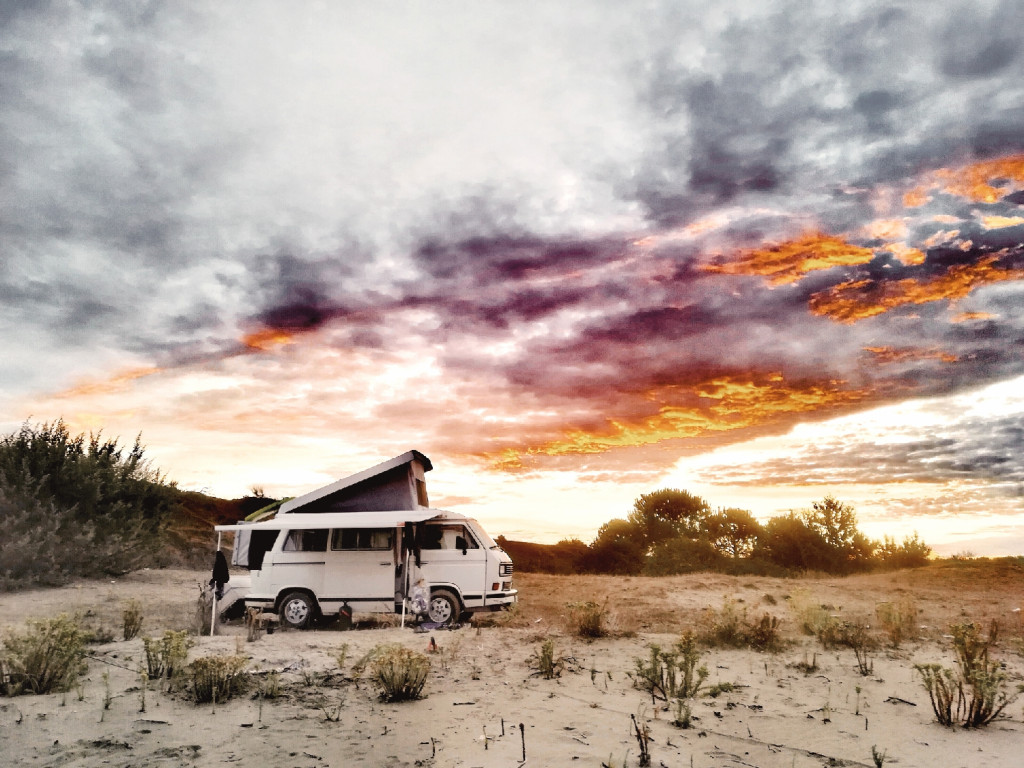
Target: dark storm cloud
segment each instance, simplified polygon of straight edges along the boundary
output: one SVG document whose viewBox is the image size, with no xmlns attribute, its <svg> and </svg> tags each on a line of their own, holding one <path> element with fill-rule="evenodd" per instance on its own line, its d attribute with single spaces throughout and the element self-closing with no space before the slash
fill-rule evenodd
<svg viewBox="0 0 1024 768">
<path fill-rule="evenodd" d="M 1024 24 L 1024 10 L 1018 3 L 1004 2 L 993 7 L 960 5 L 951 13 L 922 17 L 913 6 L 852 6 L 847 10 L 816 8 L 805 3 L 775 3 L 769 11 L 730 22 L 712 38 L 693 43 L 673 35 L 677 26 L 663 23 L 666 39 L 639 71 L 647 73 L 639 89 L 662 139 L 651 147 L 631 189 L 654 221 L 665 226 L 685 222 L 701 210 L 740 198 L 753 202 L 786 196 L 798 207 L 825 184 L 875 184 L 943 165 L 964 148 L 965 139 L 979 156 L 1002 154 L 1022 147 L 1020 107 L 1002 96 L 1017 89 L 1024 72 L 1024 62 L 1009 31 Z M 948 102 L 948 85 L 955 87 L 966 79 L 976 88 L 969 99 Z M 841 228 L 852 200 L 843 207 L 819 213 Z M 709 51 L 696 64 L 689 52 L 693 44 Z M 865 131 L 874 135 L 870 144 L 864 141 Z"/>
</svg>

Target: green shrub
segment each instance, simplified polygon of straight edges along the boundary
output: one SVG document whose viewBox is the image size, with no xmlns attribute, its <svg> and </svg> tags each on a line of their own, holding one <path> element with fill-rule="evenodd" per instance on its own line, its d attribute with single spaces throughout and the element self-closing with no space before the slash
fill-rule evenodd
<svg viewBox="0 0 1024 768">
<path fill-rule="evenodd" d="M 61 584 L 77 576 L 95 576 L 124 573 L 162 557 L 161 536 L 180 493 L 143 459 L 144 449 L 138 438 L 130 449 L 96 435 L 71 435 L 62 420 L 49 424 L 36 425 L 24 424 L 18 432 L 0 438 L 0 516 L 5 522 L 4 538 L 0 539 L 0 590 L 35 584 Z"/>
<path fill-rule="evenodd" d="M 77 618 L 62 614 L 55 618 L 28 621 L 26 630 L 22 632 L 9 631 L 5 636 L 0 654 L 0 692 L 9 697 L 24 693 L 43 694 L 71 689 L 85 671 L 84 652 L 88 634 L 81 626 Z"/>
<path fill-rule="evenodd" d="M 696 638 L 692 632 L 685 632 L 670 651 L 666 651 L 656 644 L 649 645 L 649 654 L 647 658 L 638 657 L 634 659 L 634 686 L 651 694 L 652 699 L 660 698 L 667 701 L 671 698 L 691 698 L 696 695 L 709 674 L 706 665 L 697 666 L 703 655 L 698 646 Z"/>
<path fill-rule="evenodd" d="M 805 634 L 815 636 L 825 645 L 827 641 L 822 639 L 823 633 L 827 639 L 838 623 L 838 619 L 834 614 L 834 606 L 817 603 L 806 589 L 796 589 L 790 596 L 790 608 L 793 613 L 799 627 Z"/>
<path fill-rule="evenodd" d="M 534 652 L 530 660 L 531 666 L 535 672 L 546 679 L 552 679 L 560 676 L 565 667 L 566 661 L 563 657 L 556 657 L 553 639 L 547 639 L 542 642 L 539 650 Z"/>
<path fill-rule="evenodd" d="M 705 608 L 701 615 L 699 638 L 701 642 L 710 647 L 752 648 L 756 650 L 776 651 L 781 645 L 781 639 L 779 635 L 780 622 L 777 617 L 766 612 L 756 621 L 748 621 L 745 608 L 741 608 L 736 600 L 725 600 L 720 610 Z"/>
<path fill-rule="evenodd" d="M 123 639 L 127 641 L 134 639 L 141 630 L 143 618 L 139 601 L 134 599 L 130 599 L 125 602 L 122 612 L 122 617 Z"/>
<path fill-rule="evenodd" d="M 426 656 L 398 645 L 389 645 L 376 648 L 370 663 L 371 672 L 370 679 L 379 690 L 381 699 L 390 702 L 394 702 L 419 699 L 431 664 Z"/>
<path fill-rule="evenodd" d="M 605 636 L 607 632 L 605 621 L 607 617 L 606 603 L 601 605 L 591 601 L 575 602 L 567 604 L 568 614 L 567 619 L 570 631 L 576 636 L 584 638 L 597 638 Z"/>
<path fill-rule="evenodd" d="M 170 680 L 175 680 L 185 668 L 189 649 L 193 646 L 194 642 L 186 631 L 166 630 L 160 640 L 147 637 L 142 638 L 146 660 L 146 669 L 149 680 L 164 678 Z"/>
<path fill-rule="evenodd" d="M 840 622 L 837 629 L 837 644 L 849 648 L 854 651 L 859 673 L 864 676 L 870 675 L 873 671 L 873 662 L 870 654 L 878 647 L 878 641 L 870 632 L 870 628 L 864 620 L 853 620 Z"/>
<path fill-rule="evenodd" d="M 937 722 L 946 726 L 958 724 L 969 728 L 986 726 L 1001 713 L 1020 694 L 1007 692 L 1008 675 L 1000 663 L 989 658 L 989 649 L 994 640 L 993 636 L 983 637 L 977 625 L 972 622 L 965 622 L 951 626 L 953 648 L 956 657 L 954 670 L 935 664 L 914 665 L 928 693 Z"/>
<path fill-rule="evenodd" d="M 896 602 L 887 602 L 879 603 L 876 607 L 876 616 L 888 638 L 893 648 L 899 648 L 904 640 L 916 635 L 918 608 L 911 598 L 904 598 Z"/>
<path fill-rule="evenodd" d="M 748 625 L 746 633 L 748 645 L 755 650 L 772 651 L 778 650 L 781 646 L 781 639 L 779 635 L 780 621 L 776 616 L 765 612 L 759 620 Z"/>
<path fill-rule="evenodd" d="M 249 662 L 247 658 L 239 655 L 225 656 L 216 655 L 197 658 L 187 666 L 192 686 L 191 691 L 193 699 L 197 704 L 223 701 L 245 691 L 248 681 L 243 672 Z"/>
</svg>

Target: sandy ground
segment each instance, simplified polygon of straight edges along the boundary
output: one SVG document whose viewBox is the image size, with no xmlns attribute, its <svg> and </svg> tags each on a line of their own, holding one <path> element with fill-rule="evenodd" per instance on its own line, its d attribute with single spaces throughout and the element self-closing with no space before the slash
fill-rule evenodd
<svg viewBox="0 0 1024 768">
<path fill-rule="evenodd" d="M 632 715 L 650 727 L 653 766 L 757 766 L 762 767 L 873 766 L 872 745 L 888 753 L 884 765 L 942 768 L 1020 765 L 1024 736 L 1021 698 L 990 726 L 976 731 L 939 727 L 912 664 L 923 662 L 953 663 L 945 634 L 950 622 L 967 618 L 1001 625 L 996 656 L 1005 662 L 1015 684 L 1024 679 L 1019 618 L 1024 586 L 1020 567 L 977 571 L 965 566 L 847 578 L 778 579 L 697 575 L 662 579 L 517 575 L 523 601 L 514 615 L 477 621 L 456 630 L 417 634 L 409 628 L 381 627 L 346 631 L 330 626 L 308 631 L 278 631 L 248 643 L 242 623 L 226 623 L 215 637 L 198 637 L 189 657 L 240 652 L 250 658 L 250 671 L 279 671 L 282 695 L 270 700 L 249 694 L 217 705 L 194 705 L 183 693 L 169 694 L 153 681 L 144 693 L 137 670 L 144 657 L 141 639 L 89 646 L 89 669 L 82 689 L 61 694 L 0 699 L 0 763 L 13 766 L 211 766 L 235 763 L 282 766 L 522 766 L 550 766 L 637 766 L 640 752 L 631 731 Z M 631 684 L 635 657 L 646 656 L 649 642 L 670 646 L 683 628 L 699 624 L 702 608 L 720 608 L 727 599 L 753 617 L 768 611 L 781 619 L 786 648 L 776 653 L 714 648 L 707 651 L 708 683 L 732 683 L 734 690 L 693 700 L 694 727 L 684 730 L 672 725 L 672 713 Z M 143 603 L 143 635 L 187 628 L 192 620 L 201 572 L 143 571 L 118 580 L 0 595 L 0 626 L 20 627 L 25 617 L 78 611 L 89 624 L 120 634 L 122 608 L 127 597 Z M 851 650 L 827 651 L 799 630 L 794 604 L 811 600 L 844 617 L 871 617 L 878 602 L 912 598 L 920 609 L 917 637 L 899 648 L 875 652 L 873 674 L 860 676 Z M 421 701 L 383 704 L 368 681 L 353 668 L 356 661 L 377 645 L 394 642 L 426 653 L 431 636 L 439 645 Z M 566 601 L 576 599 L 606 600 L 616 635 L 587 642 L 569 634 L 564 619 Z M 545 639 L 554 639 L 557 654 L 573 661 L 558 679 L 536 676 L 530 659 Z M 818 669 L 808 675 L 793 665 L 816 658 Z M 340 668 L 336 656 L 346 644 L 348 657 Z"/>
</svg>

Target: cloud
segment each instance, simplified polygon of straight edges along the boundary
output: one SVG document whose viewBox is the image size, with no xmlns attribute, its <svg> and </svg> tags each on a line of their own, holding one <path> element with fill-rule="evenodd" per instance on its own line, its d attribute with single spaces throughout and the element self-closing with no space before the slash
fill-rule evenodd
<svg viewBox="0 0 1024 768">
<path fill-rule="evenodd" d="M 573 472 L 597 486 L 611 477 L 652 478 L 683 456 L 906 399 L 959 393 L 1024 374 L 1021 326 L 1024 62 L 1006 33 L 1024 23 L 1018 2 L 937 6 L 856 1 L 839 8 L 778 1 L 755 7 L 738 0 L 717 6 L 656 2 L 642 14 L 611 2 L 569 11 L 556 4 L 429 8 L 398 15 L 379 7 L 287 9 L 260 1 L 237 7 L 4 5 L 0 77 L 0 238 L 0 329 L 12 342 L 3 383 L 6 422 L 63 408 L 82 420 L 120 419 L 148 430 L 169 423 L 244 444 L 248 434 L 315 441 L 327 429 L 335 442 L 403 451 L 414 438 L 470 465 L 524 473 Z M 994 425 L 978 420 L 942 443 L 917 436 L 900 475 L 1014 483 L 1017 471 L 974 441 Z M 837 443 L 820 462 L 849 463 L 849 478 L 871 478 L 869 465 Z M 764 467 L 765 480 L 800 477 L 799 465 L 785 462 Z"/>
</svg>

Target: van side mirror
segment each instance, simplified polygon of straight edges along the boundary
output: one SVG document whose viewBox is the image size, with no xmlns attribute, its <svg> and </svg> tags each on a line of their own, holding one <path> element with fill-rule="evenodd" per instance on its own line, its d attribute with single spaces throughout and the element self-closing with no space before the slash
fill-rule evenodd
<svg viewBox="0 0 1024 768">
<path fill-rule="evenodd" d="M 455 547 L 462 550 L 462 555 L 467 555 L 468 544 L 467 540 L 462 536 L 456 536 L 455 543 Z"/>
</svg>

